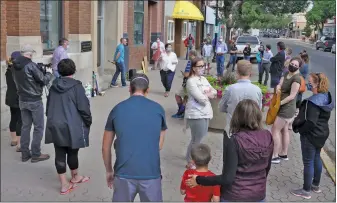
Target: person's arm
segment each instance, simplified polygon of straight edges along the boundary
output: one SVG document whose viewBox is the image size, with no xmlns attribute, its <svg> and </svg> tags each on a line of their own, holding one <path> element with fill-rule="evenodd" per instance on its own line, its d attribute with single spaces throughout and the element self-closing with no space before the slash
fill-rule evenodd
<svg viewBox="0 0 337 203">
<path fill-rule="evenodd" d="M 112 162 L 112 157 L 111 152 L 112 144 L 115 138 L 115 130 L 113 122 L 113 114 L 114 110 L 112 110 L 109 115 L 107 120 L 103 137 L 102 148 L 102 152 L 103 160 L 105 167 L 107 173 L 113 173 Z"/>
<path fill-rule="evenodd" d="M 28 71 L 30 71 L 33 77 L 36 82 L 41 84 L 42 85 L 48 85 L 52 77 L 52 74 L 49 72 L 47 72 L 44 76 L 43 72 L 39 69 L 35 63 L 31 63 L 27 65 L 28 67 Z"/>
<path fill-rule="evenodd" d="M 223 167 L 223 172 L 221 175 L 204 177 L 202 176 L 198 176 L 196 177 L 196 181 L 198 185 L 206 186 L 225 185 L 231 185 L 235 178 L 238 162 L 238 155 L 233 138 L 229 138 L 227 137 L 229 136 L 225 135 L 223 136 L 227 136 L 223 139 L 226 140 L 228 143 L 226 147 L 226 154 L 224 158 Z"/>
<path fill-rule="evenodd" d="M 298 127 L 298 130 L 300 134 L 304 134 L 311 131 L 316 125 L 317 122 L 320 114 L 320 110 L 318 106 L 314 105 L 312 102 L 308 101 L 306 101 L 307 103 L 305 104 L 306 106 L 305 116 L 302 115 L 302 116 L 305 120 L 304 124 Z M 300 116 L 299 114 L 298 116 Z"/>
<path fill-rule="evenodd" d="M 69 57 L 66 51 L 63 51 L 60 57 L 60 61 L 64 59 L 68 59 Z"/>
<path fill-rule="evenodd" d="M 280 61 L 284 60 L 284 56 L 279 53 L 276 54 L 276 55 L 270 58 L 270 61 L 273 62 Z"/>
<path fill-rule="evenodd" d="M 76 101 L 77 109 L 84 123 L 87 127 L 90 127 L 92 123 L 92 117 L 90 108 L 90 104 L 89 100 L 85 94 L 85 91 L 82 85 L 83 84 L 79 84 L 77 88 L 76 86 Z"/>
<path fill-rule="evenodd" d="M 293 82 L 291 86 L 291 90 L 290 95 L 285 98 L 281 101 L 281 106 L 291 101 L 296 98 L 297 95 L 300 87 L 300 83 L 296 82 Z"/>
<path fill-rule="evenodd" d="M 279 91 L 281 90 L 281 87 L 283 83 L 284 79 L 284 76 L 286 75 L 283 75 L 280 80 L 278 85 L 276 86 L 276 90 Z"/>
<path fill-rule="evenodd" d="M 177 65 L 178 63 L 178 59 L 176 54 L 174 53 L 172 53 L 173 55 L 172 59 L 173 57 L 172 62 L 173 65 Z"/>
<path fill-rule="evenodd" d="M 186 87 L 189 94 L 201 105 L 205 106 L 207 101 L 208 101 L 208 99 L 205 94 L 202 93 L 195 82 L 194 82 L 191 78 L 187 80 L 187 84 Z"/>
<path fill-rule="evenodd" d="M 50 99 L 50 92 L 47 96 L 46 110 L 45 115 L 48 116 L 49 107 Z"/>
<path fill-rule="evenodd" d="M 267 177 L 271 168 L 272 154 L 272 152 L 269 158 L 268 164 L 266 170 L 266 177 Z"/>
<path fill-rule="evenodd" d="M 259 99 L 258 102 L 259 108 L 262 109 L 263 104 L 262 99 L 263 101 L 263 95 L 261 90 L 260 92 L 258 92 Z"/>
<path fill-rule="evenodd" d="M 154 42 L 151 47 L 151 49 L 156 50 L 157 48 L 157 42 Z"/>
<path fill-rule="evenodd" d="M 220 186 L 213 186 L 213 194 L 212 201 L 215 202 L 220 202 L 220 194 L 221 196 L 220 190 Z"/>
<path fill-rule="evenodd" d="M 159 145 L 159 149 L 162 150 L 163 148 L 164 143 L 165 135 L 167 128 L 166 121 L 165 112 L 163 108 L 161 108 L 161 111 L 162 123 L 160 136 Z"/>
<path fill-rule="evenodd" d="M 118 50 L 118 52 L 115 58 L 115 62 L 116 61 L 119 59 L 120 55 L 120 50 Z"/>
<path fill-rule="evenodd" d="M 224 92 L 224 94 L 221 99 L 218 105 L 218 107 L 221 113 L 222 112 L 227 112 L 228 104 L 229 99 L 231 95 L 229 87 L 227 87 Z"/>
<path fill-rule="evenodd" d="M 185 195 L 186 194 L 187 184 L 186 186 L 186 181 L 188 178 L 188 170 L 186 170 L 183 175 L 182 178 L 180 186 L 180 191 L 181 195 Z"/>
<path fill-rule="evenodd" d="M 205 44 L 202 48 L 202 51 L 204 57 L 205 55 L 206 49 L 206 45 Z"/>
<path fill-rule="evenodd" d="M 228 52 L 228 48 L 226 43 L 224 43 L 224 53 L 227 53 Z"/>
</svg>

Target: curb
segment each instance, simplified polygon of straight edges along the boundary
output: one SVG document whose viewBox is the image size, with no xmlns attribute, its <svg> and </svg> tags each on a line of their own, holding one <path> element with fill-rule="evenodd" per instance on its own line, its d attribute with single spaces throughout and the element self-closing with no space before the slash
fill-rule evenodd
<svg viewBox="0 0 337 203">
<path fill-rule="evenodd" d="M 333 181 L 336 186 L 336 167 L 333 163 L 333 162 L 329 157 L 326 152 L 324 148 L 323 147 L 321 153 L 320 157 L 321 155 L 321 159 L 323 163 L 323 164 L 332 180 L 333 180 Z"/>
</svg>

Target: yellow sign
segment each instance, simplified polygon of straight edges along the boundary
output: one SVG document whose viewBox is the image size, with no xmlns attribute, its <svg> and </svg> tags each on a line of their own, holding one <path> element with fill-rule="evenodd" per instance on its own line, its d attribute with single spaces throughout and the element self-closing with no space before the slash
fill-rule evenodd
<svg viewBox="0 0 337 203">
<path fill-rule="evenodd" d="M 188 1 L 176 1 L 174 9 L 172 16 L 172 18 L 177 19 L 193 20 L 200 21 L 204 21 L 204 19 L 203 15 L 199 9 L 192 3 Z"/>
</svg>

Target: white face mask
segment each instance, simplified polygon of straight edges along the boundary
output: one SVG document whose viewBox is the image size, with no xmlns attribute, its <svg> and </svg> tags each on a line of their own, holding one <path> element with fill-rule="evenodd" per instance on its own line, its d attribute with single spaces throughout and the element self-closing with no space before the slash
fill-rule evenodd
<svg viewBox="0 0 337 203">
<path fill-rule="evenodd" d="M 66 49 L 68 50 L 70 46 L 68 44 Z"/>
<path fill-rule="evenodd" d="M 167 48 L 166 50 L 167 52 L 171 52 L 172 50 L 172 48 Z"/>
<path fill-rule="evenodd" d="M 220 42 L 224 41 L 222 40 L 224 39 L 219 39 Z"/>
<path fill-rule="evenodd" d="M 160 42 L 159 38 L 157 41 L 158 42 Z"/>
</svg>

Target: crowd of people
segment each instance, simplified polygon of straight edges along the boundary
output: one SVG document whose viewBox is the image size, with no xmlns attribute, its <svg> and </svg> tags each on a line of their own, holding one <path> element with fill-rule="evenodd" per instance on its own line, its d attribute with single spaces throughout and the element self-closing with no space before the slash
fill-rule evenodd
<svg viewBox="0 0 337 203">
<path fill-rule="evenodd" d="M 260 88 L 251 82 L 252 66 L 249 60 L 251 50 L 249 44 L 244 50 L 244 59 L 237 62 L 236 56 L 237 50 L 235 43 L 230 46 L 230 63 L 237 76 L 237 82 L 226 87 L 217 109 L 213 109 L 210 101 L 216 98 L 217 92 L 203 75 L 209 73 L 211 53 L 210 38 L 206 39 L 205 44 L 202 50 L 204 58 L 199 56 L 193 48 L 194 40 L 191 34 L 186 40 L 188 62 L 184 72 L 183 84 L 175 96 L 179 111 L 172 118 L 185 118 L 184 131 L 190 129 L 191 139 L 186 151 L 186 170 L 182 176 L 180 191 L 186 202 L 203 202 L 210 201 L 221 202 L 242 201 L 261 202 L 266 201 L 267 178 L 272 165 L 289 159 L 288 152 L 291 131 L 300 133 L 301 146 L 304 169 L 303 173 L 304 181 L 303 188 L 291 190 L 291 194 L 308 199 L 312 198 L 310 192 L 320 193 L 320 179 L 322 171 L 320 152 L 329 135 L 328 123 L 334 104 L 329 90 L 329 82 L 324 73 L 309 73 L 309 56 L 304 50 L 299 56 L 291 57 L 292 51 L 282 41 L 276 44 L 278 52 L 275 57 L 271 51 L 271 45 L 261 46 L 257 58 L 259 73 L 259 84 L 265 74 L 264 84 L 267 85 L 270 76 L 270 87 L 281 94 L 280 108 L 271 130 L 267 130 L 263 124 L 262 101 L 263 96 Z M 60 180 L 60 194 L 67 194 L 80 184 L 90 181 L 90 176 L 79 175 L 79 165 L 78 158 L 79 148 L 89 147 L 89 136 L 92 119 L 89 102 L 81 82 L 73 77 L 76 71 L 76 65 L 67 55 L 68 39 L 61 39 L 53 57 L 53 68 L 42 69 L 31 60 L 35 50 L 29 45 L 24 45 L 20 52 L 13 52 L 8 63 L 6 77 L 8 88 L 6 96 L 6 104 L 10 107 L 11 113 L 10 129 L 11 137 L 11 146 L 17 146 L 16 151 L 21 152 L 23 163 L 29 160 L 33 163 L 49 159 L 50 155 L 41 153 L 41 140 L 45 132 L 45 144 L 54 144 L 55 154 L 55 167 Z M 163 147 L 167 128 L 165 110 L 160 104 L 148 98 L 150 83 L 150 79 L 144 74 L 135 74 L 130 80 L 130 97 L 114 106 L 107 118 L 102 143 L 102 152 L 108 188 L 113 188 L 113 201 L 131 202 L 138 193 L 141 201 L 163 201 L 160 161 L 160 151 Z M 223 133 L 223 169 L 220 175 L 215 174 L 207 168 L 212 158 L 210 146 L 201 143 L 208 133 L 209 122 L 213 117 L 213 110 L 226 113 L 226 126 Z M 159 38 L 151 47 L 154 52 L 155 68 L 159 67 L 161 80 L 165 91 L 164 96 L 168 98 L 178 61 L 170 43 L 163 45 Z M 110 85 L 115 87 L 118 75 L 122 73 L 122 86 L 126 86 L 125 77 L 124 52 L 125 39 L 121 38 L 114 57 L 116 72 Z M 221 36 L 213 47 L 216 55 L 217 67 L 217 77 L 222 79 L 224 72 L 224 59 L 228 49 Z M 308 80 L 306 88 L 314 94 L 303 100 L 300 91 L 303 78 Z M 47 121 L 44 127 L 44 107 L 42 101 L 43 89 L 50 84 L 47 98 L 46 113 Z M 33 139 L 30 150 L 30 132 L 32 124 L 34 125 Z M 112 164 L 112 147 L 117 157 L 113 168 Z M 71 171 L 71 179 L 67 179 L 66 172 L 67 164 Z"/>
</svg>

